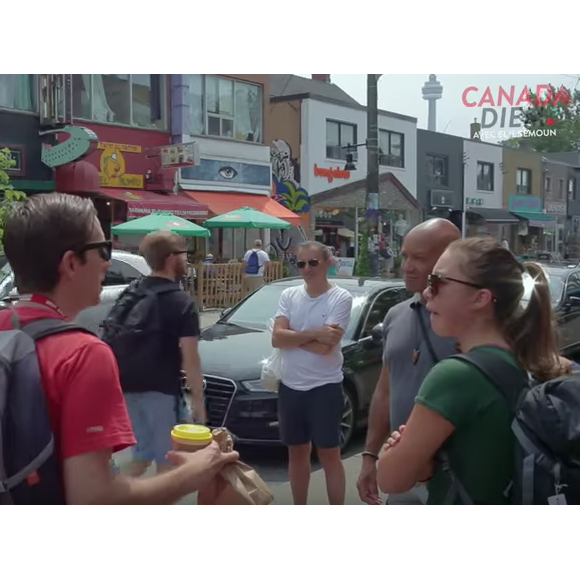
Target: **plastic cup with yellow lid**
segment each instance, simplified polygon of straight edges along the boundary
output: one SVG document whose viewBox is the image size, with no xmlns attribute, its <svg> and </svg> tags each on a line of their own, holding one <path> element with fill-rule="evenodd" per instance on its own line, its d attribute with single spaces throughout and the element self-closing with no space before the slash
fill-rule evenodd
<svg viewBox="0 0 580 580">
<path fill-rule="evenodd" d="M 184 424 L 176 426 L 172 431 L 171 436 L 174 450 L 180 451 L 193 452 L 207 447 L 213 440 L 212 431 L 207 427 L 199 425 Z"/>
</svg>

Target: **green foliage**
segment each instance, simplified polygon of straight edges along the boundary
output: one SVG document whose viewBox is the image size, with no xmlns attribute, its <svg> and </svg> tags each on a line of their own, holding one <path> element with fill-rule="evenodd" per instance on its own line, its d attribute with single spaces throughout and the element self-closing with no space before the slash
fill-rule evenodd
<svg viewBox="0 0 580 580">
<path fill-rule="evenodd" d="M 309 211 L 310 207 L 308 196 L 306 192 L 301 188 L 297 189 L 291 181 L 286 181 L 282 184 L 288 191 L 283 191 L 281 195 L 284 197 L 284 205 L 290 210 L 298 214 L 302 213 L 306 213 Z"/>
<path fill-rule="evenodd" d="M 0 250 L 2 250 L 1 241 L 3 237 L 4 229 L 4 224 L 6 213 L 10 205 L 15 202 L 24 200 L 26 196 L 23 192 L 16 190 L 9 182 L 9 176 L 6 170 L 8 170 L 16 164 L 12 158 L 8 149 L 0 149 Z"/>
<path fill-rule="evenodd" d="M 369 244 L 370 231 L 368 226 L 364 228 L 359 247 L 359 253 L 355 265 L 355 276 L 360 277 L 370 277 L 370 264 L 368 248 Z"/>
<path fill-rule="evenodd" d="M 525 137 L 525 140 L 534 151 L 545 153 L 576 151 L 580 150 L 580 91 L 576 90 L 566 93 L 551 85 L 551 101 L 543 105 L 537 94 L 530 90 L 529 92 L 531 104 L 518 115 L 524 128 L 530 131 L 552 129 L 556 131 L 556 135 L 546 136 L 541 135 Z M 522 139 L 511 139 L 501 144 L 510 147 L 518 146 Z"/>
</svg>

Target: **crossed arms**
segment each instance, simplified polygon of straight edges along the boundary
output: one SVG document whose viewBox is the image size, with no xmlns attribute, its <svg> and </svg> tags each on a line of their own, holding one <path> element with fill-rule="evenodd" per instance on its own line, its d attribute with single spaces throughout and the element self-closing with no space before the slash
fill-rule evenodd
<svg viewBox="0 0 580 580">
<path fill-rule="evenodd" d="M 289 320 L 284 317 L 280 316 L 276 318 L 272 336 L 272 346 L 275 348 L 284 349 L 301 348 L 315 354 L 324 355 L 329 355 L 339 343 L 343 335 L 343 331 L 338 324 L 334 324 L 326 325 L 319 328 L 311 329 L 303 331 L 294 331 L 289 328 Z"/>
<path fill-rule="evenodd" d="M 299 348 L 318 355 L 329 355 L 337 348 L 349 323 L 352 306 L 352 297 L 347 294 L 340 296 L 332 308 L 327 319 L 327 324 L 316 328 L 300 331 L 290 330 L 290 304 L 285 290 L 281 297 L 272 335 L 272 347 L 282 349 L 288 349 Z"/>
</svg>

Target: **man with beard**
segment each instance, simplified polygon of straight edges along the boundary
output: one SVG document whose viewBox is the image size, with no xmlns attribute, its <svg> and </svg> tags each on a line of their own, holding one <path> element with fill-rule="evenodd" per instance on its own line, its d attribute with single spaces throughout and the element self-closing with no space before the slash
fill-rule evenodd
<svg viewBox="0 0 580 580">
<path fill-rule="evenodd" d="M 427 286 L 428 278 L 439 258 L 450 244 L 461 237 L 460 230 L 446 219 L 433 219 L 419 225 L 408 233 L 402 246 L 403 270 L 406 288 L 415 296 L 389 310 L 383 324 L 383 368 L 370 406 L 368 429 L 362 467 L 357 486 L 361 500 L 370 505 L 381 504 L 378 492 L 376 463 L 381 449 L 391 432 L 406 424 L 412 410 L 421 384 L 436 363 L 457 353 L 455 340 L 438 337 L 431 328 L 430 317 L 424 307 L 422 295 Z M 419 486 L 407 494 L 389 496 L 389 504 L 409 505 L 426 503 L 426 488 Z"/>
<path fill-rule="evenodd" d="M 179 281 L 187 271 L 186 250 L 182 237 L 167 231 L 158 231 L 145 237 L 139 248 L 152 271 L 150 275 L 133 283 L 119 299 L 105 324 L 104 340 L 110 345 L 118 360 L 122 386 L 137 444 L 133 449 L 133 461 L 128 471 L 130 476 L 141 476 L 154 461 L 159 473 L 172 466 L 166 457 L 171 448 L 171 429 L 184 419 L 181 388 L 181 370 L 185 371 L 194 409 L 195 420 L 199 425 L 207 422 L 203 399 L 203 383 L 198 352 L 199 318 L 193 299 L 179 287 Z"/>
</svg>

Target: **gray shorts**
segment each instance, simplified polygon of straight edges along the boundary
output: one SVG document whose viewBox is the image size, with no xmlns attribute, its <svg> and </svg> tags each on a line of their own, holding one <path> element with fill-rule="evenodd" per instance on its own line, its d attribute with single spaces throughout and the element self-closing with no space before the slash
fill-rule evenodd
<svg viewBox="0 0 580 580">
<path fill-rule="evenodd" d="M 342 383 L 324 385 L 308 391 L 300 391 L 292 389 L 281 383 L 278 394 L 278 410 L 281 441 L 285 446 L 299 446 L 312 443 L 316 447 L 320 449 L 332 449 L 340 447 L 340 431 L 344 404 L 342 388 Z"/>
</svg>

